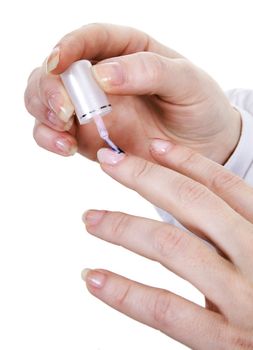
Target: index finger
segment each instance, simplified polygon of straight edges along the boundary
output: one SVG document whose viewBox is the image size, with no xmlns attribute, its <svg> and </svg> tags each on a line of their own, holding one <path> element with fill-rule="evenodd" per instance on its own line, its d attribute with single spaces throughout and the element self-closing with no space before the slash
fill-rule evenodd
<svg viewBox="0 0 253 350">
<path fill-rule="evenodd" d="M 249 221 L 253 223 L 253 208 L 252 204 L 253 198 L 253 188 L 248 185 L 245 181 L 228 170 L 219 164 L 188 148 L 180 145 L 175 145 L 165 140 L 155 139 L 151 145 L 151 151 L 153 156 L 160 164 L 177 171 L 203 184 L 225 201 L 236 211 Z"/>
<path fill-rule="evenodd" d="M 134 28 L 109 24 L 89 24 L 91 25 L 86 25 L 64 36 L 58 43 L 48 59 L 48 62 L 53 59 L 54 61 L 54 65 L 52 70 L 54 74 L 60 74 L 73 62 L 81 59 L 85 59 L 97 61 L 107 58 L 143 51 L 150 51 L 172 58 L 182 57 L 181 55 L 158 42 L 145 33 Z"/>
<path fill-rule="evenodd" d="M 130 155 L 118 154 L 107 149 L 103 149 L 98 152 L 98 158 L 104 171 L 118 181 L 128 187 L 136 191 L 153 204 L 170 213 L 176 218 L 185 226 L 192 231 L 200 235 L 204 235 L 219 247 L 236 265 L 245 270 L 248 266 L 245 267 L 245 263 L 241 256 L 250 256 L 251 252 L 252 233 L 252 228 L 250 223 L 236 212 L 224 201 L 203 185 L 173 170 L 164 167 Z"/>
</svg>

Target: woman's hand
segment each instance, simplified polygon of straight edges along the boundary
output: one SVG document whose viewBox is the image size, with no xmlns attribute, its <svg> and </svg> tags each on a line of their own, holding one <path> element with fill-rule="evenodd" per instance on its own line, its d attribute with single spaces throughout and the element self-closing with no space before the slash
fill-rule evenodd
<svg viewBox="0 0 253 350">
<path fill-rule="evenodd" d="M 155 205 L 174 215 L 186 228 L 215 245 L 221 256 L 197 237 L 168 224 L 115 212 L 89 210 L 84 217 L 88 232 L 104 240 L 124 247 L 139 254 L 158 262 L 191 283 L 203 293 L 209 303 L 204 308 L 165 290 L 149 287 L 104 270 L 86 270 L 83 276 L 91 293 L 114 308 L 143 323 L 160 330 L 175 339 L 194 349 L 212 350 L 217 349 L 253 349 L 253 189 L 242 180 L 214 162 L 187 148 L 159 140 L 151 142 L 150 153 L 158 165 L 133 156 L 115 153 L 107 149 L 100 150 L 98 156 L 102 169 L 117 181 L 136 191 Z"/>
<path fill-rule="evenodd" d="M 94 75 L 101 86 L 108 94 L 113 107 L 113 112 L 105 118 L 114 142 L 129 153 L 151 160 L 148 148 L 150 138 L 167 138 L 179 144 L 186 145 L 219 163 L 224 163 L 230 155 L 238 142 L 240 131 L 240 117 L 238 112 L 234 110 L 218 85 L 204 72 L 179 54 L 157 42 L 146 34 L 131 28 L 102 24 L 92 24 L 81 28 L 63 37 L 42 67 L 33 71 L 29 79 L 25 95 L 26 108 L 36 119 L 34 137 L 38 144 L 50 151 L 63 155 L 73 154 L 78 149 L 80 153 L 92 159 L 96 159 L 96 151 L 104 145 L 93 123 L 83 126 L 73 123 L 73 107 L 58 76 L 74 61 L 85 58 L 99 64 L 94 66 Z"/>
</svg>

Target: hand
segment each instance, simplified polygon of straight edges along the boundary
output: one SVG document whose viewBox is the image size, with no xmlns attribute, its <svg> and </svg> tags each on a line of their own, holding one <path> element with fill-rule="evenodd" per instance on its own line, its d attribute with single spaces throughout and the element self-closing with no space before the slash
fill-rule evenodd
<svg viewBox="0 0 253 350">
<path fill-rule="evenodd" d="M 158 262 L 191 283 L 204 294 L 208 303 L 206 309 L 168 291 L 143 285 L 104 270 L 86 270 L 83 276 L 91 293 L 112 307 L 143 323 L 160 330 L 171 337 L 192 348 L 205 350 L 222 349 L 253 349 L 253 190 L 245 182 L 214 162 L 187 148 L 159 140 L 153 140 L 150 149 L 152 156 L 159 165 L 133 156 L 115 153 L 107 149 L 99 150 L 98 158 L 104 171 L 119 182 L 136 191 L 155 205 L 171 213 L 187 228 L 194 233 L 209 241 L 218 248 L 222 255 L 213 250 L 197 237 L 168 224 L 115 212 L 89 210 L 84 217 L 88 232 L 104 240 L 124 247 L 139 254 Z"/>
<path fill-rule="evenodd" d="M 179 54 L 157 42 L 146 34 L 131 28 L 102 24 L 92 24 L 81 28 L 63 37 L 42 67 L 36 69 L 30 76 L 25 95 L 26 108 L 37 120 L 34 131 L 34 136 L 37 143 L 48 150 L 63 155 L 73 154 L 78 149 L 80 153 L 92 159 L 96 159 L 96 151 L 103 146 L 93 123 L 83 126 L 73 123 L 73 107 L 58 76 L 74 61 L 85 58 L 97 63 L 93 69 L 97 81 L 108 94 L 114 111 L 104 119 L 110 131 L 113 141 L 129 153 L 151 160 L 148 148 L 150 138 L 167 138 L 179 144 L 186 145 L 219 163 L 224 163 L 235 148 L 240 135 L 240 115 L 231 105 L 219 86 L 204 72 Z M 46 65 L 49 72 L 54 74 L 46 74 Z"/>
</svg>

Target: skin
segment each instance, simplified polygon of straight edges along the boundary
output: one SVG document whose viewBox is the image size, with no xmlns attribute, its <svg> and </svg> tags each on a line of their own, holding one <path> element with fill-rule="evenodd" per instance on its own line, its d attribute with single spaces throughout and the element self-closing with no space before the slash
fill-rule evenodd
<svg viewBox="0 0 253 350">
<path fill-rule="evenodd" d="M 228 172 L 216 163 L 224 164 L 235 148 L 240 137 L 241 125 L 240 115 L 231 105 L 219 86 L 212 78 L 181 55 L 159 43 L 146 34 L 131 28 L 100 24 L 94 24 L 78 29 L 62 38 L 42 66 L 34 70 L 29 77 L 25 97 L 26 108 L 35 118 L 34 137 L 39 146 L 64 156 L 69 156 L 76 151 L 93 160 L 97 160 L 97 150 L 104 146 L 93 123 L 85 126 L 79 126 L 73 118 L 74 109 L 58 76 L 73 62 L 82 58 L 92 60 L 94 77 L 109 96 L 114 111 L 104 119 L 112 138 L 128 155 L 117 155 L 107 150 L 100 150 L 98 156 L 102 169 L 118 181 L 135 190 L 154 204 L 170 212 L 189 230 L 212 243 L 220 254 L 211 250 L 200 240 L 170 225 L 124 214 L 101 211 L 89 211 L 85 216 L 87 230 L 102 239 L 125 247 L 160 263 L 192 283 L 205 295 L 208 304 L 205 309 L 169 292 L 145 286 L 104 270 L 86 271 L 83 276 L 91 293 L 116 309 L 163 332 L 194 349 L 253 349 L 252 329 L 253 323 L 252 256 L 253 234 L 252 190 L 241 180 Z M 149 143 L 155 138 L 170 140 L 177 145 L 171 145 L 159 152 Z"/>
<path fill-rule="evenodd" d="M 208 350 L 219 349 L 253 349 L 253 210 L 249 203 L 253 198 L 253 189 L 240 179 L 216 163 L 185 147 L 164 142 L 162 147 L 155 139 L 150 146 L 150 152 L 156 164 L 131 155 L 118 155 L 107 149 L 102 149 L 97 153 L 102 169 L 117 181 L 134 190 L 155 205 L 171 213 L 187 228 L 196 234 L 210 241 L 221 253 L 220 255 L 209 247 L 201 240 L 174 226 L 148 219 L 129 215 L 123 213 L 92 210 L 83 215 L 87 231 L 99 238 L 127 249 L 157 262 L 193 284 L 209 300 L 209 304 L 204 308 L 168 291 L 147 286 L 105 270 L 85 270 L 83 275 L 90 293 L 117 310 L 164 333 L 191 348 Z"/>
<path fill-rule="evenodd" d="M 74 153 L 78 147 L 79 153 L 96 161 L 96 151 L 104 146 L 93 123 L 83 126 L 78 125 L 72 116 L 74 109 L 58 76 L 73 62 L 80 59 L 90 59 L 94 64 L 94 75 L 100 85 L 108 94 L 113 107 L 113 112 L 104 118 L 113 140 L 122 149 L 129 153 L 151 160 L 148 146 L 151 138 L 164 138 L 190 147 L 221 164 L 227 160 L 236 146 L 240 135 L 240 115 L 232 106 L 216 82 L 204 72 L 178 53 L 161 44 L 146 34 L 135 29 L 107 24 L 94 24 L 82 27 L 63 37 L 43 65 L 31 72 L 25 94 L 25 102 L 27 109 L 36 119 L 34 137 L 38 145 L 50 151 L 66 156 Z M 106 65 L 101 63 L 111 63 Z"/>
</svg>

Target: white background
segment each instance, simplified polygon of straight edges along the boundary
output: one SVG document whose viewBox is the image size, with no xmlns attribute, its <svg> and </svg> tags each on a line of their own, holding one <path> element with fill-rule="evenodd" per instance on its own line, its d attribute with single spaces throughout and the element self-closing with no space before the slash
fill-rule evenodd
<svg viewBox="0 0 253 350">
<path fill-rule="evenodd" d="M 169 289 L 199 303 L 203 303 L 203 299 L 195 289 L 158 265 L 124 250 L 98 240 L 86 233 L 80 217 L 87 208 L 102 208 L 122 211 L 138 215 L 156 218 L 156 214 L 152 206 L 134 193 L 118 184 L 102 173 L 98 165 L 78 156 L 66 159 L 44 151 L 35 144 L 32 137 L 33 118 L 25 111 L 23 104 L 23 93 L 28 75 L 33 68 L 41 63 L 58 40 L 69 31 L 89 22 L 109 22 L 133 26 L 145 31 L 188 57 L 215 77 L 224 89 L 235 87 L 252 87 L 252 68 L 253 58 L 252 41 L 253 25 L 251 0 L 225 1 L 156 0 L 148 2 L 127 0 L 67 1 L 10 1 L 0 4 L 1 68 L 0 78 L 1 100 L 1 120 L 0 143 L 1 148 L 0 197 L 1 208 L 0 233 L 0 348 L 4 350 L 24 349 L 29 350 L 73 349 L 77 350 L 180 349 L 186 348 L 160 333 L 129 319 L 104 305 L 88 293 L 80 277 L 81 270 L 85 267 L 103 267 L 145 283 Z"/>
</svg>

